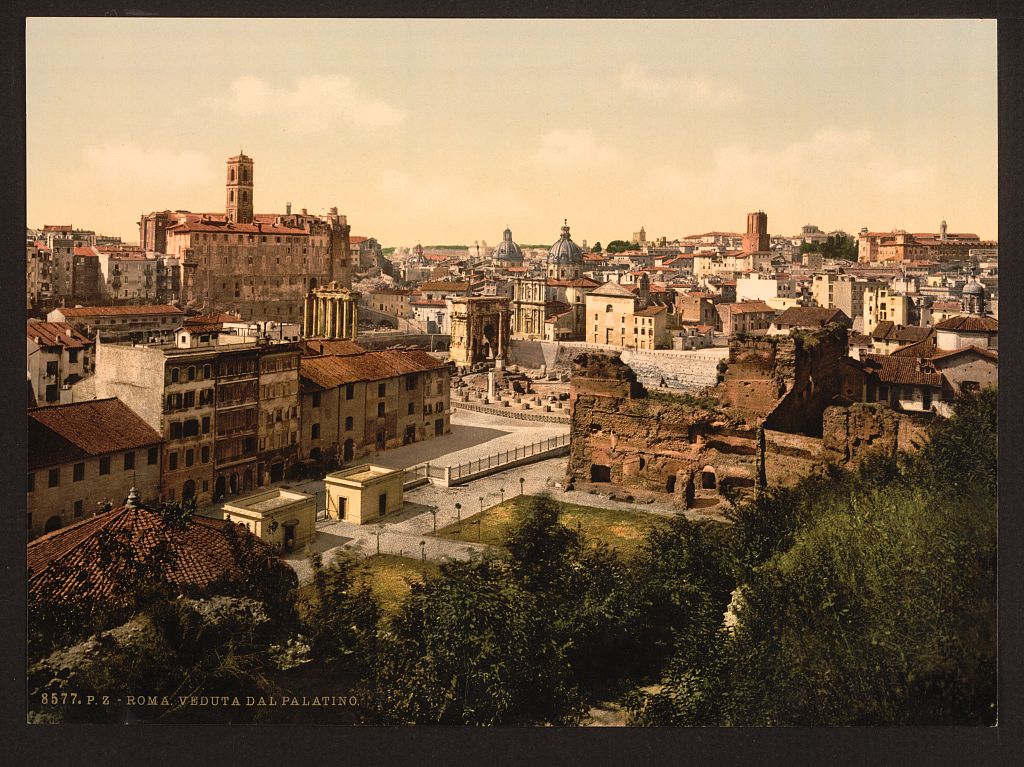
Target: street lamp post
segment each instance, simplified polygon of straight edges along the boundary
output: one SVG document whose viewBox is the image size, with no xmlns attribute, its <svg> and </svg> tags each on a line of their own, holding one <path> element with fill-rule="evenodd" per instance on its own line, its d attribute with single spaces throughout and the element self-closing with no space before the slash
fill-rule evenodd
<svg viewBox="0 0 1024 767">
<path fill-rule="evenodd" d="M 437 515 L 439 511 L 437 508 L 431 508 L 430 512 L 433 518 L 433 533 L 436 537 L 437 531 Z"/>
<path fill-rule="evenodd" d="M 483 505 L 484 499 L 481 495 L 481 497 L 479 497 L 480 511 L 482 514 L 483 510 Z"/>
<path fill-rule="evenodd" d="M 525 479 L 526 478 L 520 477 L 519 481 L 520 485 L 520 495 L 523 495 L 524 491 L 524 487 Z"/>
<path fill-rule="evenodd" d="M 380 555 L 380 538 L 384 532 L 382 528 L 379 527 L 370 533 L 376 536 L 376 551 L 377 555 Z"/>
<path fill-rule="evenodd" d="M 504 501 L 504 487 L 500 488 L 501 502 L 503 503 Z"/>
<path fill-rule="evenodd" d="M 456 504 L 455 502 L 455 507 L 457 514 L 457 520 L 461 526 L 461 507 L 462 507 L 461 503 L 457 502 Z"/>
<path fill-rule="evenodd" d="M 419 545 L 421 549 L 421 561 L 425 563 L 425 546 L 426 542 L 423 540 L 419 541 Z"/>
</svg>

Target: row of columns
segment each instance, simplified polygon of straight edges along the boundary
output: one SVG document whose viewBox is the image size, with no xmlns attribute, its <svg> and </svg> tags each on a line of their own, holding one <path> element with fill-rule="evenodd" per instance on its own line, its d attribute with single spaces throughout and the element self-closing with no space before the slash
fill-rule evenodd
<svg viewBox="0 0 1024 767">
<path fill-rule="evenodd" d="M 306 296 L 304 311 L 304 336 L 308 338 L 312 337 L 356 340 L 358 329 L 358 309 L 355 300 L 348 296 L 327 296 L 314 294 Z"/>
</svg>

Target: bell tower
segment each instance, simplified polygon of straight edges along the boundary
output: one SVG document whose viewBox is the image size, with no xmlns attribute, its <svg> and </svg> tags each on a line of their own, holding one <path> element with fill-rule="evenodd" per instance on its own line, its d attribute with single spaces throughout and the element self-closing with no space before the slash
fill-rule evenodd
<svg viewBox="0 0 1024 767">
<path fill-rule="evenodd" d="M 226 212 L 228 220 L 233 223 L 241 223 L 250 224 L 253 220 L 253 159 L 240 152 L 237 156 L 229 158 L 227 162 L 226 197 Z"/>
</svg>

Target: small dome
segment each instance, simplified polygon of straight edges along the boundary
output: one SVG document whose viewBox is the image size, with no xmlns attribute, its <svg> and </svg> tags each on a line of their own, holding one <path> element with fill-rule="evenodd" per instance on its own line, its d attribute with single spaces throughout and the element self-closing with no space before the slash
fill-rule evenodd
<svg viewBox="0 0 1024 767">
<path fill-rule="evenodd" d="M 510 228 L 506 228 L 503 233 L 503 239 L 496 247 L 493 254 L 493 259 L 504 261 L 523 261 L 523 254 L 521 249 L 512 239 L 512 233 Z"/>
<path fill-rule="evenodd" d="M 548 259 L 549 263 L 554 264 L 582 264 L 583 258 L 581 248 L 571 240 L 569 227 L 566 222 L 561 229 L 561 235 L 559 240 L 550 247 Z"/>
<path fill-rule="evenodd" d="M 965 284 L 961 295 L 984 295 L 984 286 L 980 283 L 972 276 L 970 280 Z"/>
</svg>

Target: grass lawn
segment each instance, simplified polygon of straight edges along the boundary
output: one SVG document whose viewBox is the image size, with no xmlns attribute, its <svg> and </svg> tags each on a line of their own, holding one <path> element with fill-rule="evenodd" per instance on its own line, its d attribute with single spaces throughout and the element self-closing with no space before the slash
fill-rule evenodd
<svg viewBox="0 0 1024 767">
<path fill-rule="evenodd" d="M 439 571 L 438 564 L 429 561 L 423 562 L 418 560 L 390 555 L 374 555 L 359 561 L 357 572 L 362 580 L 370 585 L 381 606 L 384 615 L 394 614 L 403 598 L 411 591 L 409 581 L 423 581 L 427 575 L 437 575 Z"/>
<path fill-rule="evenodd" d="M 580 529 L 589 541 L 603 541 L 624 556 L 629 556 L 637 549 L 648 530 L 655 526 L 668 525 L 668 518 L 649 514 L 624 510 L 599 508 L 555 501 L 561 509 L 560 522 L 573 529 Z M 517 512 L 532 500 L 534 496 L 517 496 L 458 523 L 454 523 L 438 530 L 437 536 L 461 541 L 474 542 L 478 541 L 478 527 L 476 523 L 480 519 L 479 540 L 484 544 L 503 545 L 506 533 L 518 518 Z"/>
</svg>

